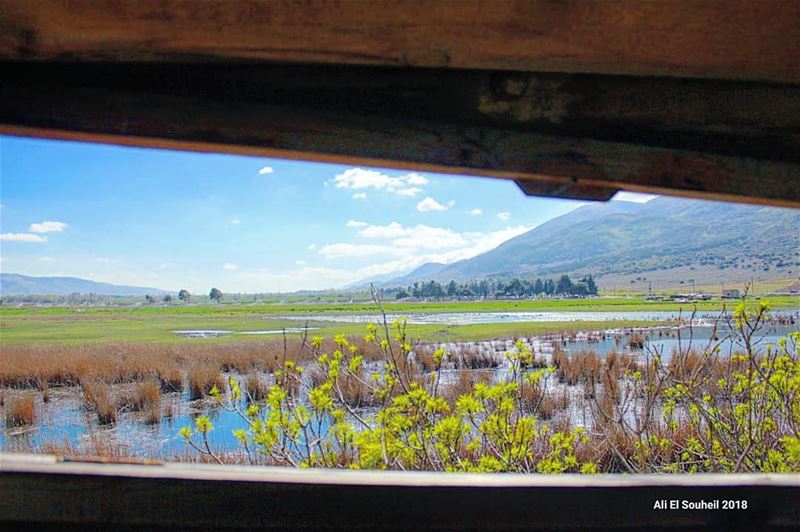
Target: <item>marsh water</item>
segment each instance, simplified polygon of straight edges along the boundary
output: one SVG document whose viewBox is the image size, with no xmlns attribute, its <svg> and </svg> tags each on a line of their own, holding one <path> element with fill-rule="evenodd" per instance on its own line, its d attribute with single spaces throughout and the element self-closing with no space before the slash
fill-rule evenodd
<svg viewBox="0 0 800 532">
<path fill-rule="evenodd" d="M 96 415 L 86 411 L 82 405 L 79 387 L 50 388 L 48 401 L 44 402 L 41 392 L 36 394 L 37 419 L 33 426 L 18 428 L 4 428 L 0 433 L 0 450 L 42 450 L 44 444 L 66 445 L 73 448 L 91 449 L 96 440 L 127 447 L 129 454 L 142 458 L 168 458 L 194 452 L 177 433 L 183 426 L 192 426 L 197 415 L 209 415 L 215 429 L 208 435 L 212 448 L 219 450 L 234 450 L 240 447 L 231 430 L 245 428 L 245 423 L 237 413 L 226 410 L 212 400 L 190 400 L 188 390 L 162 395 L 163 418 L 156 424 L 146 424 L 142 413 L 121 411 L 114 425 L 99 426 Z M 673 349 L 692 347 L 702 349 L 711 343 L 720 346 L 721 352 L 726 354 L 743 347 L 735 340 L 730 339 L 725 325 L 720 323 L 716 329 L 709 322 L 720 314 L 696 315 L 694 323 L 689 323 L 676 313 L 652 312 L 548 312 L 544 313 L 480 313 L 411 315 L 408 320 L 417 323 L 492 323 L 496 321 L 659 320 L 663 325 L 641 328 L 608 328 L 603 330 L 535 336 L 526 338 L 443 344 L 451 353 L 465 347 L 479 350 L 498 360 L 492 379 L 502 378 L 505 372 L 504 353 L 513 348 L 515 340 L 521 340 L 529 344 L 537 355 L 549 359 L 556 344 L 569 353 L 592 348 L 603 358 L 612 352 L 632 354 L 640 357 L 657 350 L 668 357 Z M 777 320 L 769 323 L 756 338 L 756 345 L 759 350 L 798 329 L 798 313 L 780 313 Z M 367 322 L 375 316 L 314 316 L 312 320 L 357 321 Z M 31 393 L 19 390 L 4 390 L 6 402 L 17 393 Z M 454 379 L 456 370 L 447 370 L 444 375 L 445 381 Z M 277 331 L 251 331 L 252 334 L 277 334 Z M 266 383 L 271 382 L 271 375 L 263 374 L 259 377 Z M 201 334 L 207 331 L 181 331 Z M 131 384 L 113 385 L 122 388 Z M 305 319 L 294 316 L 295 321 Z"/>
<path fill-rule="evenodd" d="M 431 324 L 464 325 L 500 323 L 598 321 L 684 321 L 690 318 L 690 313 L 673 311 L 558 311 L 536 312 L 483 312 L 386 314 L 389 322 L 405 317 L 410 324 Z M 383 318 L 378 314 L 338 314 L 336 315 L 321 315 L 283 316 L 264 319 L 281 319 L 308 322 L 321 321 L 347 323 L 380 323 Z M 721 312 L 699 312 L 694 316 L 695 320 L 711 320 L 720 316 Z"/>
</svg>

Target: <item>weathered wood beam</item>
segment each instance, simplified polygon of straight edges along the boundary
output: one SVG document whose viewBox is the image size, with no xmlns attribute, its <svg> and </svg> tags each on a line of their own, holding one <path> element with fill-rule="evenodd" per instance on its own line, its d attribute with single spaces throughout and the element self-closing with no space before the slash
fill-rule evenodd
<svg viewBox="0 0 800 532">
<path fill-rule="evenodd" d="M 800 476 L 785 474 L 762 475 L 740 474 L 710 475 L 597 475 L 451 474 L 366 471 L 298 470 L 287 468 L 187 464 L 135 465 L 59 462 L 53 456 L 0 454 L 0 526 L 11 531 L 39 526 L 62 530 L 70 526 L 160 530 L 202 529 L 206 530 L 305 529 L 309 528 L 427 530 L 539 530 L 625 527 L 629 529 L 693 529 L 704 526 L 763 530 L 800 526 Z M 661 500 L 747 500 L 747 510 L 710 511 L 654 510 L 654 501 Z"/>
<path fill-rule="evenodd" d="M 1 64 L 5 76 L 0 88 L 0 132 L 136 145 L 268 155 L 397 167 L 550 182 L 552 187 L 527 190 L 545 194 L 570 194 L 595 199 L 605 196 L 596 191 L 621 189 L 791 206 L 800 206 L 800 86 L 776 84 L 526 73 L 356 67 L 184 64 L 79 64 L 14 62 Z"/>
<path fill-rule="evenodd" d="M 800 82 L 800 3 L 792 0 L 759 1 L 745 0 L 613 0 L 603 1 L 563 0 L 397 0 L 278 2 L 271 0 L 177 0 L 166 2 L 159 0 L 71 0 L 0 0 L 0 58 L 8 60 L 157 61 L 252 60 L 558 72 L 714 78 L 725 79 Z"/>
</svg>

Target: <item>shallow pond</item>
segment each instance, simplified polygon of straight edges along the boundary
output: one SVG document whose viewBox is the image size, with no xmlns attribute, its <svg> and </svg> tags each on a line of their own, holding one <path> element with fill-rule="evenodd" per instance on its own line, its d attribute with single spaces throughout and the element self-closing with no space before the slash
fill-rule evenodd
<svg viewBox="0 0 800 532">
<path fill-rule="evenodd" d="M 37 419 L 32 427 L 3 429 L 0 433 L 0 450 L 42 450 L 42 444 L 66 445 L 89 453 L 98 445 L 125 445 L 131 454 L 139 457 L 168 459 L 180 456 L 195 456 L 196 452 L 185 444 L 177 432 L 184 426 L 192 426 L 197 415 L 209 415 L 215 428 L 208 436 L 214 450 L 237 450 L 241 447 L 230 431 L 247 427 L 238 414 L 227 410 L 210 400 L 189 401 L 188 391 L 161 395 L 162 417 L 160 423 L 145 424 L 144 413 L 121 411 L 115 424 L 108 426 L 98 425 L 96 414 L 86 411 L 82 405 L 79 387 L 56 387 L 49 390 L 49 401 L 45 403 L 40 392 L 35 392 Z M 723 355 L 742 348 L 740 342 L 726 338 L 729 332 L 722 326 L 715 331 L 706 323 L 691 326 L 687 324 L 640 328 L 612 328 L 600 331 L 545 335 L 520 339 L 533 347 L 534 353 L 548 362 L 557 344 L 570 353 L 593 348 L 602 358 L 613 352 L 640 355 L 655 349 L 662 352 L 667 360 L 673 348 L 692 346 L 702 350 L 715 335 Z M 490 380 L 502 379 L 507 369 L 504 353 L 514 348 L 514 339 L 444 344 L 451 353 L 467 350 L 478 351 L 496 361 L 495 368 L 478 370 L 491 373 Z M 783 323 L 772 323 L 766 326 L 755 340 L 759 350 L 798 329 L 797 323 L 785 319 Z M 13 396 L 34 392 L 8 389 L 3 391 L 6 407 Z M 442 374 L 444 384 L 457 378 L 458 371 L 451 369 Z M 125 393 L 125 384 L 114 386 L 116 393 Z M 578 390 L 569 388 L 570 395 L 581 395 Z M 271 377 L 262 373 L 261 378 L 267 384 Z M 561 320 L 564 313 L 558 313 Z"/>
<path fill-rule="evenodd" d="M 229 335 L 266 335 L 298 333 L 319 329 L 316 327 L 289 327 L 291 328 L 267 330 L 243 331 L 218 330 L 208 329 L 174 330 L 173 333 L 179 336 L 187 338 L 210 338 L 221 337 Z"/>
<path fill-rule="evenodd" d="M 692 313 L 672 311 L 554 311 L 550 312 L 479 312 L 443 313 L 386 314 L 389 322 L 405 317 L 410 324 L 436 324 L 459 325 L 502 323 L 593 321 L 687 321 Z M 378 314 L 343 314 L 341 315 L 318 315 L 267 317 L 263 319 L 281 319 L 308 322 L 371 323 L 378 323 L 382 321 L 382 316 Z M 721 312 L 699 312 L 694 316 L 697 323 L 720 318 Z M 774 314 L 788 320 L 793 319 L 797 322 L 800 317 L 797 312 L 782 312 Z"/>
</svg>

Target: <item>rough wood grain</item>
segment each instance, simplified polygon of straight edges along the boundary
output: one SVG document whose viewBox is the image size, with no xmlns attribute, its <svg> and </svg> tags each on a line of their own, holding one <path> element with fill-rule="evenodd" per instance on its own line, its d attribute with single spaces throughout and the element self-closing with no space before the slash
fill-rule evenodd
<svg viewBox="0 0 800 532">
<path fill-rule="evenodd" d="M 800 3 L 793 0 L 619 0 L 597 1 L 569 0 L 322 0 L 300 1 L 254 0 L 139 0 L 132 2 L 121 0 L 1 0 L 0 9 L 0 59 L 39 60 L 187 61 L 252 59 L 276 61 L 594 73 L 800 82 Z"/>
<path fill-rule="evenodd" d="M 530 76 L 542 90 L 522 89 L 515 99 L 494 89 L 498 74 L 473 71 L 390 70 L 361 67 L 344 68 L 187 65 L 65 65 L 12 63 L 2 66 L 9 75 L 0 87 L 0 131 L 10 134 L 36 135 L 137 145 L 245 153 L 544 181 L 556 184 L 540 193 L 550 193 L 565 186 L 597 200 L 597 189 L 642 191 L 791 206 L 800 205 L 800 160 L 798 88 L 782 85 L 663 80 L 642 81 L 566 76 Z M 653 109 L 656 95 L 668 95 L 672 104 Z M 498 82 L 512 93 L 522 86 Z M 761 112 L 736 110 L 743 104 Z"/>
</svg>

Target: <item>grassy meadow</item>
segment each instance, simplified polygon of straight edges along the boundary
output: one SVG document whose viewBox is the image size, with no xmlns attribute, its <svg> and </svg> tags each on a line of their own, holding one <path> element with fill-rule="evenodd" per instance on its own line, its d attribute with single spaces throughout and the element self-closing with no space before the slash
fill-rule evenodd
<svg viewBox="0 0 800 532">
<path fill-rule="evenodd" d="M 5 345 L 32 344 L 118 342 L 225 342 L 264 339 L 262 335 L 232 335 L 220 338 L 188 339 L 175 335 L 174 330 L 207 329 L 229 330 L 234 332 L 272 330 L 302 326 L 305 322 L 289 319 L 293 316 L 330 316 L 349 314 L 376 314 L 376 305 L 366 302 L 353 303 L 233 304 L 105 307 L 0 307 L 0 342 Z M 478 312 L 546 312 L 663 311 L 688 314 L 695 308 L 703 313 L 733 308 L 735 301 L 705 301 L 694 304 L 667 302 L 649 302 L 641 298 L 619 297 L 615 298 L 546 300 L 387 303 L 384 307 L 389 314 Z M 475 340 L 566 331 L 602 329 L 609 326 L 626 327 L 649 324 L 644 321 L 610 321 L 593 320 L 581 322 L 496 323 L 473 325 L 445 325 L 441 324 L 409 325 L 409 332 L 412 336 L 432 341 L 455 340 Z M 313 335 L 363 334 L 364 324 L 312 320 L 307 323 L 316 329 Z M 770 297 L 772 308 L 776 310 L 800 310 L 800 297 Z"/>
</svg>

